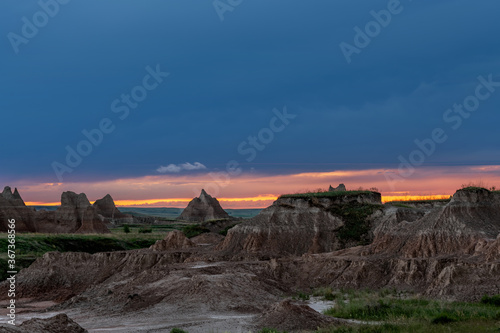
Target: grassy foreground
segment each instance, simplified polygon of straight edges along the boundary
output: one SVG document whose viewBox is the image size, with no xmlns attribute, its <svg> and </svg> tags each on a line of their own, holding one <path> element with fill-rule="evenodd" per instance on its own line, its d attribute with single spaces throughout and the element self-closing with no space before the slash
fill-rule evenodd
<svg viewBox="0 0 500 333">
<path fill-rule="evenodd" d="M 330 288 L 322 288 L 309 292 L 298 292 L 294 299 L 306 301 L 312 296 L 319 297 L 328 301 L 334 301 L 334 306 L 324 313 L 336 318 L 351 320 L 350 324 L 320 328 L 309 333 L 439 333 L 443 332 L 458 333 L 500 332 L 500 295 L 485 296 L 478 302 L 456 302 L 425 299 L 412 294 L 393 290 L 372 291 L 346 290 L 335 291 Z M 275 328 L 263 328 L 249 333 L 289 333 Z M 170 333 L 188 333 L 189 330 L 174 329 Z"/>
<path fill-rule="evenodd" d="M 335 301 L 335 305 L 324 313 L 334 317 L 361 321 L 365 324 L 353 325 L 320 329 L 317 333 L 392 332 L 396 333 L 419 332 L 500 332 L 500 296 L 486 296 L 479 302 L 455 302 L 425 299 L 414 295 L 384 290 L 379 292 L 361 291 L 340 291 L 336 292 L 326 289 L 320 292 L 324 297 Z"/>
</svg>

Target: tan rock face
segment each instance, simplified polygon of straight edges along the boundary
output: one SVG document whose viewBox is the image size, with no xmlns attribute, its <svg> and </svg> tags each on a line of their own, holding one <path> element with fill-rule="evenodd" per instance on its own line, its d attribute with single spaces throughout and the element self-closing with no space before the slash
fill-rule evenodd
<svg viewBox="0 0 500 333">
<path fill-rule="evenodd" d="M 486 249 L 494 248 L 495 241 L 500 232 L 500 195 L 486 190 L 458 190 L 450 203 L 443 207 L 436 207 L 421 218 L 414 221 L 407 221 L 397 224 L 382 223 L 375 232 L 376 236 L 374 241 L 370 248 L 371 253 L 394 253 L 394 251 L 408 258 L 424 257 L 425 258 L 448 254 L 480 255 L 485 253 Z"/>
<path fill-rule="evenodd" d="M 376 202 L 380 203 L 379 196 L 374 195 L 347 196 L 315 198 L 280 198 L 254 218 L 231 229 L 223 242 L 218 249 L 234 256 L 241 252 L 257 254 L 263 257 L 273 257 L 287 255 L 301 255 L 305 253 L 317 253 L 334 251 L 346 247 L 346 241 L 340 236 L 348 228 L 356 229 L 359 227 L 348 225 L 341 215 L 349 212 L 342 210 L 349 205 L 356 211 L 359 207 L 360 211 L 365 207 L 372 207 Z M 368 215 L 362 222 L 366 231 L 362 238 L 368 241 L 371 237 L 371 222 Z"/>
<path fill-rule="evenodd" d="M 210 220 L 222 219 L 231 218 L 222 208 L 219 203 L 217 199 L 212 197 L 205 192 L 205 190 L 202 190 L 200 196 L 192 200 L 177 219 L 194 222 L 202 222 Z"/>
</svg>

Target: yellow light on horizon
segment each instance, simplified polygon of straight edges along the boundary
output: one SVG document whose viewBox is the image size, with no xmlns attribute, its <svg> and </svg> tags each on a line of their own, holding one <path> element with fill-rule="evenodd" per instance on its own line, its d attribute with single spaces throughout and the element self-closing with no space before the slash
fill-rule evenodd
<svg viewBox="0 0 500 333">
<path fill-rule="evenodd" d="M 402 196 L 382 196 L 382 202 L 384 203 L 394 201 L 413 201 L 432 200 L 436 200 L 449 199 L 451 195 L 406 195 Z"/>
</svg>

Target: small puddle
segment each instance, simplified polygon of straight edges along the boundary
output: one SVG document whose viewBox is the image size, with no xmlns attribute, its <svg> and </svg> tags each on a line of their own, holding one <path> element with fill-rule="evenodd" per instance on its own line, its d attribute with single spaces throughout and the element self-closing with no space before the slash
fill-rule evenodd
<svg viewBox="0 0 500 333">
<path fill-rule="evenodd" d="M 306 304 L 314 310 L 322 314 L 324 314 L 322 313 L 335 305 L 335 301 L 329 301 L 325 300 L 320 297 L 311 297 L 310 299 L 306 301 Z"/>
</svg>

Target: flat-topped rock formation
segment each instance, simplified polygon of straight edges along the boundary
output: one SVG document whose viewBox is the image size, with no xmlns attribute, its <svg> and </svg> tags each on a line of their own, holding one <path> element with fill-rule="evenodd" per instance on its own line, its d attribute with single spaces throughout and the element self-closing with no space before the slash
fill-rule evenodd
<svg viewBox="0 0 500 333">
<path fill-rule="evenodd" d="M 327 192 L 318 194 L 298 194 L 281 196 L 269 207 L 260 212 L 257 216 L 230 229 L 226 238 L 218 248 L 232 256 L 242 252 L 266 256 L 301 255 L 305 253 L 315 253 L 328 252 L 351 246 L 369 243 L 373 237 L 372 231 L 374 227 L 372 215 L 382 209 L 380 193 L 372 192 L 342 192 L 342 195 L 331 195 Z"/>
<path fill-rule="evenodd" d="M 202 189 L 200 196 L 190 201 L 188 205 L 177 219 L 193 222 L 202 222 L 211 220 L 226 219 L 231 217 L 223 209 L 217 199 L 212 197 L 206 193 L 204 189 Z"/>
</svg>

